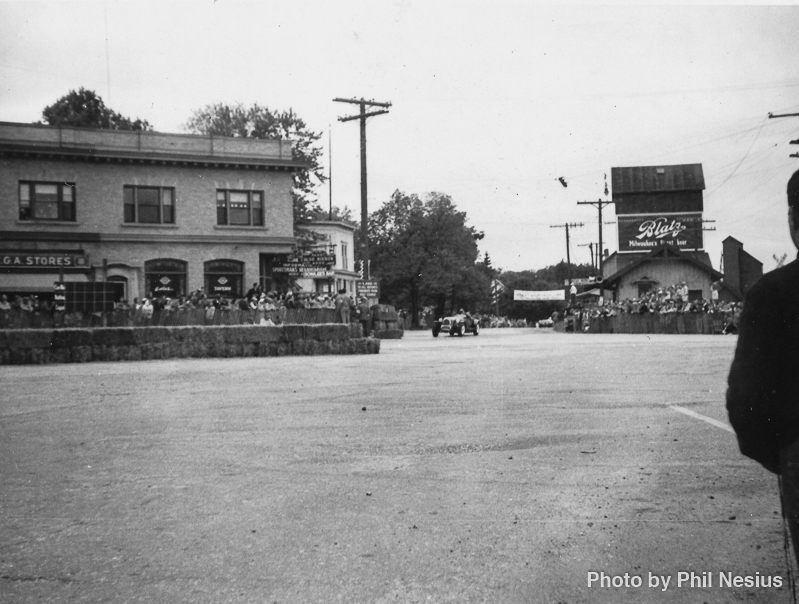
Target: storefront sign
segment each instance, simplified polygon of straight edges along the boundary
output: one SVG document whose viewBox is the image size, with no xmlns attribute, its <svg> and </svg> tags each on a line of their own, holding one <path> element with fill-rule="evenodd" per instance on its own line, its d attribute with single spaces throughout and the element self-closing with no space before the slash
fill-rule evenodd
<svg viewBox="0 0 799 604">
<path fill-rule="evenodd" d="M 685 214 L 649 215 L 625 215 L 617 217 L 620 252 L 638 252 L 650 250 L 667 243 L 682 250 L 690 250 L 703 249 L 702 224 L 702 213 Z"/>
<path fill-rule="evenodd" d="M 335 276 L 335 272 L 331 270 L 303 270 L 301 276 L 308 278 L 327 278 Z"/>
<path fill-rule="evenodd" d="M 371 298 L 379 298 L 379 281 L 375 280 L 358 280 L 356 283 L 356 294 L 358 298 L 362 297 Z"/>
<path fill-rule="evenodd" d="M 152 278 L 152 284 L 151 291 L 156 298 L 161 297 L 170 298 L 174 298 L 178 296 L 179 284 L 177 280 L 172 277 L 166 275 L 158 276 L 157 275 Z"/>
<path fill-rule="evenodd" d="M 318 276 L 311 273 L 316 273 L 320 271 L 329 271 L 331 275 L 325 274 L 321 276 L 332 276 L 332 269 L 336 262 L 336 258 L 335 254 L 324 251 L 313 251 L 293 256 L 282 262 L 276 261 L 271 270 L 277 273 L 286 273 L 292 276 L 299 277 L 307 276 L 305 277 Z"/>
<path fill-rule="evenodd" d="M 215 275 L 208 278 L 208 294 L 212 296 L 220 295 L 224 297 L 232 297 L 238 293 L 238 278 L 231 275 Z"/>
<path fill-rule="evenodd" d="M 30 253 L 0 253 L 0 268 L 5 269 L 12 269 L 28 270 L 35 269 L 56 271 L 60 269 L 88 268 L 89 264 L 88 257 L 83 254 L 32 252 Z"/>
<path fill-rule="evenodd" d="M 523 290 L 514 290 L 514 301 L 561 301 L 565 300 L 565 294 L 564 290 L 527 291 Z"/>
</svg>

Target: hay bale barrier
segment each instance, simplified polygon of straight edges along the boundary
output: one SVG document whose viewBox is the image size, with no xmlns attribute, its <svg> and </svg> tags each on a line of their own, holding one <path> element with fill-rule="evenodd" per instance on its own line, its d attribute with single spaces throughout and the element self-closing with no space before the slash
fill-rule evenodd
<svg viewBox="0 0 799 604">
<path fill-rule="evenodd" d="M 391 305 L 377 304 L 372 307 L 372 324 L 375 338 L 380 339 L 401 339 L 404 334 L 404 328 L 395 307 Z"/>
<path fill-rule="evenodd" d="M 242 325 L 156 327 L 130 327 L 0 330 L 0 365 L 129 361 L 181 358 L 253 357 L 379 354 L 380 339 L 355 337 L 361 333 L 344 324 L 307 324 L 276 326 Z"/>
</svg>

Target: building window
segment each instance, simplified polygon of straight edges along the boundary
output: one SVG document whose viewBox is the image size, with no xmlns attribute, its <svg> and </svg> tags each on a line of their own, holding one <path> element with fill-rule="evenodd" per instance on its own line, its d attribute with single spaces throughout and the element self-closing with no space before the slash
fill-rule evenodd
<svg viewBox="0 0 799 604">
<path fill-rule="evenodd" d="M 174 188 L 131 186 L 126 185 L 123 189 L 124 207 L 124 223 L 153 224 L 175 224 L 175 199 Z"/>
<path fill-rule="evenodd" d="M 348 244 L 341 242 L 341 247 L 342 270 L 349 270 L 348 253 Z"/>
<path fill-rule="evenodd" d="M 187 282 L 187 262 L 171 259 L 157 259 L 144 262 L 146 295 L 153 297 L 175 298 L 185 295 Z"/>
<path fill-rule="evenodd" d="M 19 219 L 26 221 L 42 220 L 65 221 L 76 221 L 75 200 L 75 184 L 63 182 L 50 183 L 46 182 L 24 182 L 19 182 Z"/>
<path fill-rule="evenodd" d="M 233 226 L 263 226 L 263 191 L 249 191 L 217 190 L 217 224 Z"/>
<path fill-rule="evenodd" d="M 205 290 L 208 295 L 213 297 L 220 295 L 225 298 L 239 298 L 243 296 L 244 263 L 233 260 L 213 260 L 204 263 L 204 272 Z"/>
</svg>

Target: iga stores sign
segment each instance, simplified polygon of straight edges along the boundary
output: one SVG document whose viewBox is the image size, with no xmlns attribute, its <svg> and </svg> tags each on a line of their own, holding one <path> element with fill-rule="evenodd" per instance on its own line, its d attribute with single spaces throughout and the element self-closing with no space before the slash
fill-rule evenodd
<svg viewBox="0 0 799 604">
<path fill-rule="evenodd" d="M 683 250 L 690 250 L 703 249 L 702 224 L 701 213 L 684 213 L 686 214 L 642 215 L 622 215 L 617 217 L 620 252 L 637 252 L 650 250 L 664 244 L 668 244 Z"/>
</svg>

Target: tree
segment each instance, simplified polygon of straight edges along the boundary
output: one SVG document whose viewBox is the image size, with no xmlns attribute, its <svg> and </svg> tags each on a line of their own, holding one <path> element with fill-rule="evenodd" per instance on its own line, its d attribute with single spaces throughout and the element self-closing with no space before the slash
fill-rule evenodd
<svg viewBox="0 0 799 604">
<path fill-rule="evenodd" d="M 323 221 L 330 220 L 343 222 L 355 226 L 359 226 L 358 222 L 353 216 L 352 210 L 348 207 L 340 208 L 337 206 L 333 206 L 332 209 L 326 210 L 321 208 L 315 209 L 309 212 L 310 219 L 316 221 L 322 220 Z"/>
<path fill-rule="evenodd" d="M 502 272 L 500 278 L 506 286 L 499 299 L 500 314 L 505 315 L 512 319 L 524 318 L 528 321 L 534 321 L 551 316 L 554 310 L 562 311 L 566 302 L 544 301 L 513 301 L 514 290 L 540 291 L 566 290 L 566 282 L 570 274 L 572 278 L 586 278 L 596 274 L 595 268 L 588 264 L 570 265 L 562 261 L 558 263 L 536 271 Z"/>
<path fill-rule="evenodd" d="M 42 123 L 52 126 L 67 126 L 119 130 L 149 131 L 153 129 L 147 121 L 127 118 L 107 107 L 100 96 L 93 91 L 80 88 L 77 92 L 73 90 L 42 111 Z"/>
<path fill-rule="evenodd" d="M 395 305 L 410 307 L 413 324 L 418 327 L 419 311 L 426 303 L 435 305 L 438 313 L 443 315 L 447 306 L 452 310 L 462 307 L 473 310 L 480 301 L 481 297 L 490 295 L 489 279 L 474 266 L 478 256 L 477 241 L 483 238 L 483 234 L 466 225 L 466 213 L 457 211 L 449 196 L 441 193 L 429 193 L 424 203 L 416 194 L 408 195 L 396 190 L 390 200 L 370 216 L 369 228 L 370 252 L 373 275 L 381 281 L 381 294 Z"/>
<path fill-rule="evenodd" d="M 311 220 L 314 214 L 322 212 L 314 190 L 317 183 L 322 183 L 326 180 L 320 161 L 322 150 L 318 144 L 321 134 L 310 130 L 304 121 L 291 110 L 277 112 L 256 104 L 246 108 L 241 102 L 231 106 L 223 103 L 215 103 L 194 111 L 184 126 L 185 130 L 190 133 L 222 136 L 279 139 L 292 141 L 294 157 L 306 163 L 310 168 L 295 171 L 293 175 L 294 182 L 292 191 L 295 225 L 306 224 Z M 295 230 L 295 234 L 299 237 L 301 233 Z"/>
</svg>

